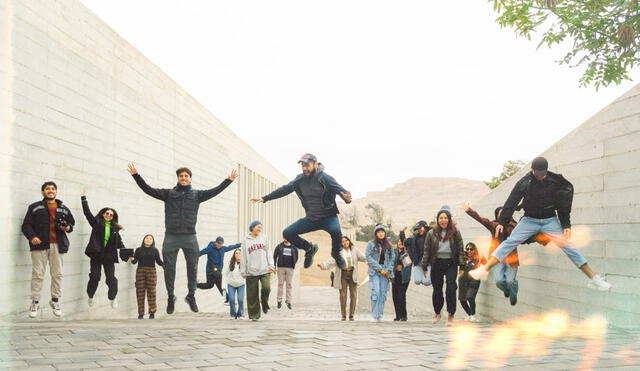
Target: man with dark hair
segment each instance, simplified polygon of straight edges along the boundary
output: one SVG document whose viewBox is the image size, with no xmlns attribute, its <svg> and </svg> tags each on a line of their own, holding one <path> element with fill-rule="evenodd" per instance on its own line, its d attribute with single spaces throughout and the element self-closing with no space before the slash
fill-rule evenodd
<svg viewBox="0 0 640 371">
<path fill-rule="evenodd" d="M 34 318 L 38 315 L 40 296 L 45 273 L 48 262 L 51 276 L 51 300 L 49 304 L 53 310 L 53 314 L 58 317 L 62 314 L 59 300 L 61 297 L 63 254 L 68 253 L 69 243 L 66 233 L 72 233 L 75 221 L 70 210 L 60 200 L 56 199 L 57 193 L 57 186 L 52 180 L 43 184 L 41 188 L 43 199 L 34 203 L 29 206 L 22 225 L 22 232 L 29 242 L 32 264 L 31 297 L 32 301 L 29 312 L 29 317 Z"/>
<path fill-rule="evenodd" d="M 316 156 L 307 153 L 297 162 L 301 164 L 302 172 L 294 180 L 269 194 L 260 198 L 254 198 L 250 201 L 263 203 L 283 197 L 295 192 L 301 201 L 306 213 L 306 217 L 299 220 L 283 231 L 283 237 L 297 247 L 305 251 L 304 268 L 309 268 L 313 262 L 313 258 L 319 247 L 300 237 L 303 234 L 319 230 L 323 230 L 329 233 L 332 239 L 332 249 L 331 254 L 340 268 L 344 268 L 345 262 L 340 254 L 342 234 L 338 216 L 339 211 L 335 199 L 339 195 L 347 204 L 353 200 L 351 194 L 345 189 L 331 176 L 324 172 L 324 166 L 318 162 Z"/>
<path fill-rule="evenodd" d="M 229 303 L 229 297 L 228 293 L 225 294 L 226 290 L 222 285 L 222 275 L 224 264 L 224 256 L 226 252 L 241 248 L 241 242 L 233 245 L 224 246 L 224 237 L 218 236 L 215 240 L 210 242 L 205 249 L 201 249 L 198 256 L 207 255 L 207 261 L 206 270 L 207 278 L 206 283 L 198 283 L 197 285 L 198 289 L 210 289 L 215 286 L 219 290 L 220 294 L 225 296 L 225 303 Z"/>
<path fill-rule="evenodd" d="M 495 238 L 502 236 L 516 210 L 524 209 L 524 214 L 507 239 L 502 242 L 492 254 L 487 264 L 481 268 L 471 271 L 470 275 L 475 279 L 484 278 L 492 268 L 498 264 L 521 244 L 539 234 L 546 239 L 555 243 L 584 274 L 590 279 L 587 286 L 592 289 L 604 291 L 611 289 L 611 284 L 605 281 L 604 277 L 593 272 L 582 253 L 571 244 L 571 227 L 570 216 L 574 190 L 572 184 L 561 175 L 548 171 L 548 161 L 543 157 L 537 157 L 532 162 L 530 172 L 517 182 L 504 205 L 498 221 L 500 224 L 495 227 Z"/>
<path fill-rule="evenodd" d="M 195 227 L 197 222 L 197 216 L 200 203 L 204 202 L 216 196 L 228 187 L 238 176 L 237 171 L 233 170 L 229 176 L 217 187 L 207 190 L 193 190 L 191 185 L 192 173 L 188 168 L 181 168 L 176 171 L 178 180 L 177 185 L 171 189 L 158 189 L 150 187 L 139 174 L 133 163 L 129 163 L 128 169 L 139 187 L 148 195 L 164 202 L 165 206 L 165 236 L 162 250 L 164 265 L 165 284 L 168 292 L 167 314 L 172 314 L 175 309 L 176 298 L 174 291 L 176 261 L 178 252 L 181 248 L 186 260 L 189 294 L 184 298 L 193 312 L 198 312 L 195 296 L 197 285 L 197 274 L 199 251 Z"/>
</svg>

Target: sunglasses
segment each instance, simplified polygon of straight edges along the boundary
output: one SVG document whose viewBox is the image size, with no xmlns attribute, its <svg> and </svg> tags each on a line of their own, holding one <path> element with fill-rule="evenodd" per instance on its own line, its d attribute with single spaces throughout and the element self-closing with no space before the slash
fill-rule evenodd
<svg viewBox="0 0 640 371">
<path fill-rule="evenodd" d="M 105 211 L 104 216 L 114 216 L 114 214 L 110 212 L 106 212 Z"/>
</svg>

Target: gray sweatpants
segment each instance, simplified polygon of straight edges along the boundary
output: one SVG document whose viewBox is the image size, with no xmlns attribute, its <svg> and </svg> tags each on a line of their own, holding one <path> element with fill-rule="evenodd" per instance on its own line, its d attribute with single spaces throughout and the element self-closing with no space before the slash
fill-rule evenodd
<svg viewBox="0 0 640 371">
<path fill-rule="evenodd" d="M 169 296 L 174 295 L 174 289 L 177 257 L 179 249 L 182 249 L 186 261 L 188 285 L 189 294 L 195 293 L 197 285 L 197 273 L 199 253 L 199 246 L 197 240 L 196 234 L 165 234 L 162 250 L 164 265 L 164 275 L 166 288 Z"/>
</svg>

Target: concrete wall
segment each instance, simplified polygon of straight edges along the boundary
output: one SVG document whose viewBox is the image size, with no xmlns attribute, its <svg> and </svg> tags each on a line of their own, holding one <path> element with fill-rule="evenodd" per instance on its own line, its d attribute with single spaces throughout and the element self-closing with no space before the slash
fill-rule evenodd
<svg viewBox="0 0 640 371">
<path fill-rule="evenodd" d="M 70 235 L 72 246 L 65 258 L 62 308 L 67 315 L 86 316 L 85 289 L 88 276 L 88 260 L 83 253 L 90 229 L 80 210 L 80 191 L 85 188 L 93 211 L 107 205 L 116 208 L 126 229 L 122 234 L 127 247 L 136 247 L 145 233 L 153 233 L 161 245 L 163 237 L 163 205 L 140 191 L 126 171 L 126 163 L 133 160 L 147 182 L 154 187 L 172 187 L 176 181 L 174 170 L 181 165 L 192 168 L 195 189 L 217 186 L 232 169 L 241 166 L 243 176 L 219 196 L 201 206 L 198 224 L 198 237 L 201 245 L 221 234 L 231 243 L 243 236 L 248 221 L 268 211 L 267 230 L 275 243 L 283 227 L 300 215 L 301 209 L 292 199 L 283 201 L 278 212 L 246 204 L 254 189 L 246 185 L 258 179 L 263 189 L 270 189 L 288 180 L 150 61 L 77 1 L 22 1 L 0 0 L 0 97 L 1 131 L 0 160 L 3 175 L 0 179 L 0 198 L 3 208 L 0 218 L 0 290 L 5 298 L 0 303 L 0 315 L 20 313 L 28 307 L 31 264 L 27 242 L 19 230 L 27 205 L 41 198 L 39 185 L 50 178 L 59 184 L 59 197 L 72 209 L 77 221 L 75 232 Z M 117 315 L 135 315 L 134 266 L 119 263 L 117 273 L 120 283 L 121 308 Z M 186 294 L 184 260 L 179 258 L 176 292 L 180 297 Z M 100 306 L 93 313 L 112 315 L 106 308 L 106 288 L 102 283 L 97 294 Z M 210 292 L 198 292 L 203 310 L 215 296 Z M 164 283 L 160 280 L 158 287 L 161 312 L 165 303 Z M 48 277 L 43 292 L 43 302 L 49 296 Z M 200 280 L 204 279 L 204 259 L 201 259 Z M 186 304 L 179 302 L 177 310 L 186 310 Z M 50 310 L 45 310 L 45 317 L 50 316 Z"/>
</svg>

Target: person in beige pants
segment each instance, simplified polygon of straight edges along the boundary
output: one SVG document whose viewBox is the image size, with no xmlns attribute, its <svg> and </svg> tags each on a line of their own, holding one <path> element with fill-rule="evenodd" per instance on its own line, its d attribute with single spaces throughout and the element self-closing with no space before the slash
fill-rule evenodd
<svg viewBox="0 0 640 371">
<path fill-rule="evenodd" d="M 278 282 L 277 299 L 277 306 L 279 310 L 282 306 L 282 300 L 284 295 L 285 283 L 286 285 L 286 298 L 285 302 L 288 308 L 292 310 L 292 299 L 293 289 L 292 284 L 295 266 L 298 260 L 298 249 L 285 239 L 275 248 L 273 256 L 277 271 Z"/>
<path fill-rule="evenodd" d="M 29 206 L 22 225 L 22 232 L 29 242 L 32 264 L 31 297 L 32 301 L 29 312 L 30 318 L 35 318 L 38 313 L 41 293 L 44 277 L 48 263 L 51 277 L 51 299 L 49 303 L 55 316 L 62 316 L 59 299 L 62 295 L 62 278 L 63 256 L 69 249 L 69 241 L 66 234 L 72 232 L 75 221 L 70 211 L 60 200 L 56 199 L 57 193 L 57 185 L 51 181 L 43 183 L 41 190 L 44 199 L 34 203 Z"/>
</svg>

